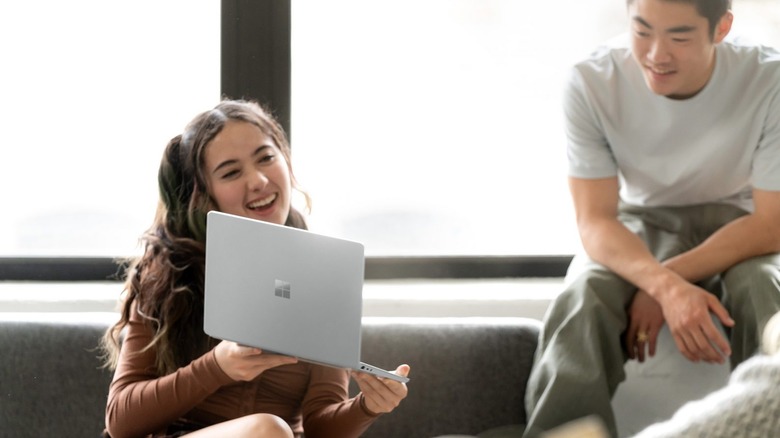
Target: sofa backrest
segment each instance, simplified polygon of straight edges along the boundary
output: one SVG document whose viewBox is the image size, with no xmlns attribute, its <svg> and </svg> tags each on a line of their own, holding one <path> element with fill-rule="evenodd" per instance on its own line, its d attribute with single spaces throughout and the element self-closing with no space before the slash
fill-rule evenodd
<svg viewBox="0 0 780 438">
<path fill-rule="evenodd" d="M 408 396 L 394 412 L 379 419 L 362 437 L 368 438 L 385 437 L 426 438 L 447 434 L 475 434 L 491 428 L 512 424 L 525 424 L 524 394 L 533 359 L 541 324 L 537 320 L 522 318 L 380 318 L 364 318 L 362 345 L 362 359 L 369 364 L 392 370 L 401 363 L 408 363 L 411 367 Z M 352 381 L 351 393 L 357 393 L 356 384 Z"/>
<path fill-rule="evenodd" d="M 401 363 L 408 363 L 412 368 L 408 396 L 396 411 L 379 419 L 363 436 L 367 438 L 427 438 L 450 433 L 473 434 L 492 427 L 525 422 L 523 396 L 537 341 L 539 321 L 519 318 L 365 318 L 362 339 L 362 358 L 367 363 L 391 370 Z M 0 436 L 19 437 L 33 436 L 98 437 L 103 428 L 105 404 L 112 373 L 101 368 L 96 347 L 106 328 L 117 319 L 112 313 L 0 313 Z M 351 392 L 357 394 L 357 386 L 352 381 Z"/>
<path fill-rule="evenodd" d="M 98 437 L 103 428 L 107 393 L 112 374 L 101 367 L 96 349 L 99 340 L 111 320 L 117 317 L 111 314 L 91 313 L 60 314 L 56 313 L 20 313 L 0 314 L 0 435 L 11 437 L 57 436 L 62 437 Z"/>
</svg>

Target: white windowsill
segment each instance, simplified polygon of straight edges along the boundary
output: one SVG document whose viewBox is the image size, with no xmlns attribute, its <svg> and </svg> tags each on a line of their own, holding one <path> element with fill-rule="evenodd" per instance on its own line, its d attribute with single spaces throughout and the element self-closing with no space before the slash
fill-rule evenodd
<svg viewBox="0 0 780 438">
<path fill-rule="evenodd" d="M 522 317 L 542 319 L 548 305 L 561 289 L 562 279 L 490 279 L 486 280 L 411 280 L 367 281 L 364 288 L 364 316 L 369 317 Z M 81 283 L 0 282 L 0 312 L 112 312 L 116 310 L 116 304 L 122 285 L 115 282 Z"/>
</svg>

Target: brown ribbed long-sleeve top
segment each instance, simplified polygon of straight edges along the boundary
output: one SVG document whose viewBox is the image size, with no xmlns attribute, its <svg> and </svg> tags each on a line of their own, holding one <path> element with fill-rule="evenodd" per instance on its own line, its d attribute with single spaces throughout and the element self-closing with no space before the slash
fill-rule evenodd
<svg viewBox="0 0 780 438">
<path fill-rule="evenodd" d="M 117 368 L 110 386 L 106 411 L 106 427 L 112 438 L 137 437 L 151 437 L 164 433 L 170 423 L 179 422 L 209 425 L 255 413 L 268 413 L 278 415 L 290 424 L 297 437 L 305 431 L 306 438 L 343 438 L 358 437 L 377 417 L 366 411 L 361 402 L 362 394 L 348 399 L 349 371 L 301 362 L 268 370 L 251 382 L 235 382 L 219 368 L 213 349 L 172 374 L 160 377 L 154 370 L 155 354 L 153 350 L 142 351 L 151 341 L 153 333 L 134 310 L 125 333 Z"/>
</svg>

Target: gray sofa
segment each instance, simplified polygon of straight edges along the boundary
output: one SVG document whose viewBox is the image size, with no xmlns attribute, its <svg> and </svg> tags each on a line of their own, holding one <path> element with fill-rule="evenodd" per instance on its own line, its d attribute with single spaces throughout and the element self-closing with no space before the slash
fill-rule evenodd
<svg viewBox="0 0 780 438">
<path fill-rule="evenodd" d="M 516 318 L 364 318 L 363 339 L 363 360 L 379 367 L 394 368 L 400 361 L 412 365 L 409 395 L 396 411 L 379 419 L 363 436 L 367 438 L 427 438 L 447 434 L 474 434 L 503 425 L 524 423 L 523 395 L 537 340 L 540 323 L 534 319 Z M 98 339 L 115 316 L 109 313 L 0 313 L 0 437 L 98 437 L 102 428 L 106 395 L 111 376 L 109 372 L 100 368 L 95 349 Z"/>
</svg>

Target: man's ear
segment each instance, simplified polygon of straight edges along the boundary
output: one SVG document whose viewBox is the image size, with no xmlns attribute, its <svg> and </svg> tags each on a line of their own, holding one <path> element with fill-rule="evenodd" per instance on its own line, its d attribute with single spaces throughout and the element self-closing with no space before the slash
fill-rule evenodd
<svg viewBox="0 0 780 438">
<path fill-rule="evenodd" d="M 733 13 L 729 10 L 724 14 L 718 22 L 714 32 L 713 41 L 716 44 L 720 43 L 728 34 L 730 32 L 733 22 Z"/>
</svg>

